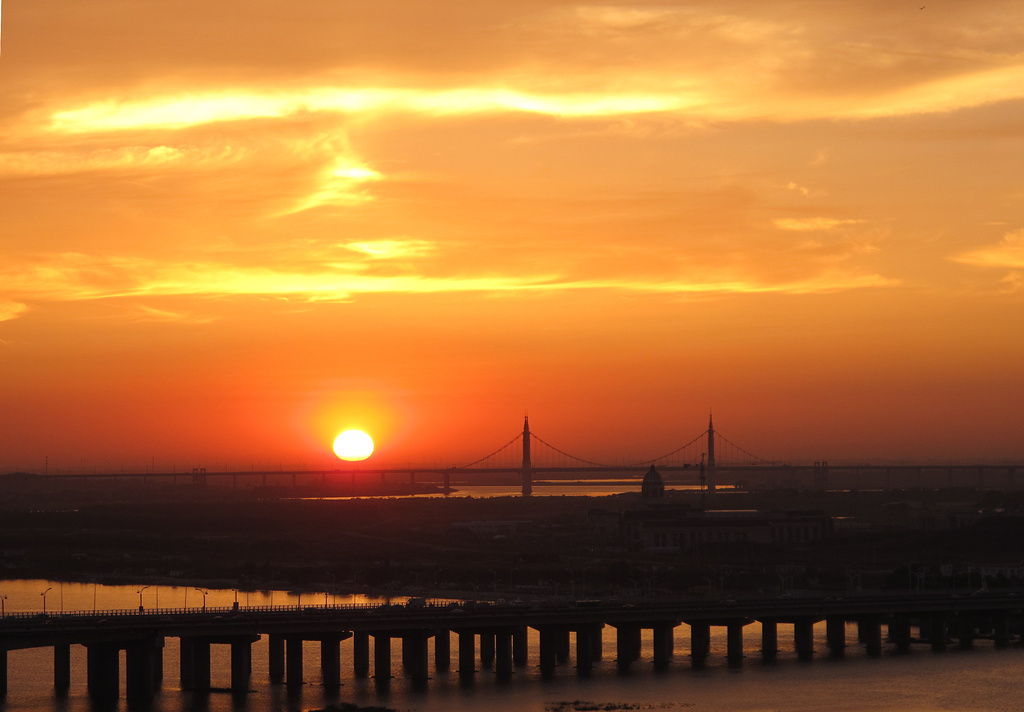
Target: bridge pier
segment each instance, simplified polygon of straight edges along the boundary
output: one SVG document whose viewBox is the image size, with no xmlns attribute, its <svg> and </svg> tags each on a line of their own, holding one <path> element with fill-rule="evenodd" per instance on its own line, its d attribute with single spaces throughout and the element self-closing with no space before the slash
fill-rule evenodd
<svg viewBox="0 0 1024 712">
<path fill-rule="evenodd" d="M 119 698 L 120 672 L 120 647 L 115 643 L 95 643 L 87 645 L 87 687 L 89 696 L 98 701 L 105 702 L 115 701 Z"/>
<path fill-rule="evenodd" d="M 528 628 L 525 626 L 520 626 L 513 631 L 512 644 L 512 653 L 513 661 L 516 666 L 524 666 L 528 664 L 529 652 L 529 639 Z"/>
<path fill-rule="evenodd" d="M 743 631 L 744 623 L 740 621 L 735 621 L 727 623 L 727 660 L 730 665 L 738 665 L 742 663 L 743 657 Z"/>
<path fill-rule="evenodd" d="M 153 652 L 154 677 L 158 690 L 162 684 L 164 677 L 164 648 L 165 642 L 163 637 L 159 637 L 157 645 Z"/>
<path fill-rule="evenodd" d="M 999 614 L 994 617 L 993 624 L 993 635 L 994 643 L 997 648 L 1008 647 L 1011 637 L 1010 624 L 1009 617 L 1005 614 Z"/>
<path fill-rule="evenodd" d="M 285 640 L 283 636 L 271 634 L 268 639 L 269 647 L 268 665 L 269 671 L 269 676 L 271 683 L 279 684 L 283 682 L 285 678 Z"/>
<path fill-rule="evenodd" d="M 501 628 L 495 634 L 496 659 L 495 672 L 499 678 L 504 679 L 511 677 L 513 670 L 513 630 L 509 628 Z"/>
<path fill-rule="evenodd" d="M 341 684 L 341 660 L 340 645 L 342 637 L 338 636 L 326 636 L 321 639 L 321 673 L 322 683 L 325 688 L 338 688 Z"/>
<path fill-rule="evenodd" d="M 412 631 L 403 633 L 401 638 L 402 644 L 402 659 L 403 667 L 407 672 L 414 683 L 418 685 L 426 683 L 429 678 L 428 662 L 429 658 L 428 649 L 429 634 L 422 631 Z"/>
<path fill-rule="evenodd" d="M 483 667 L 492 667 L 495 657 L 495 636 L 493 631 L 483 631 L 479 634 L 480 644 L 480 660 Z"/>
<path fill-rule="evenodd" d="M 192 639 L 183 637 L 179 639 L 179 680 L 182 691 L 190 691 L 194 689 L 194 653 L 192 643 Z"/>
<path fill-rule="evenodd" d="M 674 654 L 674 623 L 663 623 L 656 625 L 653 629 L 653 660 L 654 668 L 660 671 L 667 668 Z"/>
<path fill-rule="evenodd" d="M 691 664 L 695 667 L 700 667 L 704 665 L 710 652 L 710 624 L 703 622 L 690 623 L 691 641 Z"/>
<path fill-rule="evenodd" d="M 451 635 L 448 629 L 435 631 L 434 636 L 434 661 L 435 669 L 439 671 L 445 671 L 449 670 L 451 661 Z"/>
<path fill-rule="evenodd" d="M 570 654 L 570 632 L 568 628 L 559 628 L 555 636 L 556 654 L 556 658 L 559 664 L 567 664 Z"/>
<path fill-rule="evenodd" d="M 858 621 L 858 638 L 865 646 L 867 655 L 872 656 L 879 656 L 882 651 L 881 621 L 878 617 L 872 616 L 860 618 Z"/>
<path fill-rule="evenodd" d="M 251 638 L 232 640 L 230 647 L 231 690 L 234 694 L 243 694 L 248 692 L 251 678 L 252 664 L 251 646 L 252 642 Z"/>
<path fill-rule="evenodd" d="M 303 683 L 303 638 L 287 637 L 285 650 L 286 658 L 286 673 L 285 682 L 288 687 L 300 687 Z"/>
<path fill-rule="evenodd" d="M 962 650 L 972 649 L 976 631 L 975 622 L 965 614 L 960 614 L 957 619 L 957 627 L 958 647 Z"/>
<path fill-rule="evenodd" d="M 630 625 L 619 625 L 616 631 L 616 647 L 617 665 L 619 669 L 623 671 L 628 670 L 631 664 L 640 657 L 641 643 L 641 630 L 638 626 Z"/>
<path fill-rule="evenodd" d="M 381 682 L 391 679 L 392 674 L 391 667 L 391 641 L 390 634 L 384 633 L 379 633 L 374 635 L 374 678 Z"/>
<path fill-rule="evenodd" d="M 825 644 L 828 645 L 828 654 L 834 658 L 842 658 L 846 653 L 846 619 L 836 616 L 829 616 L 825 621 Z"/>
<path fill-rule="evenodd" d="M 590 638 L 590 657 L 592 661 L 597 662 L 603 659 L 603 635 L 604 623 L 596 625 L 595 632 Z"/>
<path fill-rule="evenodd" d="M 794 621 L 794 643 L 798 659 L 803 660 L 809 660 L 813 658 L 814 653 L 813 630 L 815 620 L 810 618 L 801 618 Z"/>
<path fill-rule="evenodd" d="M 473 631 L 461 630 L 458 633 L 459 657 L 459 675 L 464 679 L 471 678 L 475 672 L 476 661 L 475 648 L 475 635 Z"/>
<path fill-rule="evenodd" d="M 826 641 L 831 657 L 840 658 L 845 655 L 846 639 L 845 619 L 841 617 L 828 617 L 826 620 Z"/>
<path fill-rule="evenodd" d="M 928 635 L 933 651 L 939 652 L 946 649 L 947 637 L 947 623 L 945 614 L 941 613 L 934 613 L 929 618 L 929 622 Z"/>
<path fill-rule="evenodd" d="M 362 631 L 355 631 L 353 637 L 353 664 L 354 676 L 357 678 L 364 678 L 368 676 L 369 672 L 369 634 Z"/>
<path fill-rule="evenodd" d="M 130 706 L 149 702 L 156 692 L 155 658 L 155 652 L 162 644 L 162 639 L 146 639 L 131 642 L 126 647 L 126 697 Z"/>
<path fill-rule="evenodd" d="M 778 649 L 778 625 L 776 620 L 771 619 L 761 621 L 762 637 L 761 651 L 763 659 L 768 660 L 773 660 L 777 657 Z"/>
<path fill-rule="evenodd" d="M 905 616 L 896 616 L 889 622 L 888 629 L 888 637 L 894 644 L 898 652 L 904 653 L 909 650 L 911 643 L 911 624 L 909 618 Z"/>
<path fill-rule="evenodd" d="M 70 687 L 71 677 L 70 644 L 58 644 L 54 646 L 54 686 L 55 690 L 59 695 L 63 695 L 67 693 Z"/>
<path fill-rule="evenodd" d="M 557 638 L 560 630 L 548 627 L 539 628 L 539 666 L 543 676 L 550 676 L 554 671 L 557 664 Z"/>
<path fill-rule="evenodd" d="M 577 629 L 575 634 L 576 638 L 576 668 L 578 676 L 585 676 L 589 675 L 593 667 L 593 661 L 591 657 L 591 637 L 593 634 L 593 629 L 588 626 L 584 626 Z"/>
<path fill-rule="evenodd" d="M 203 692 L 208 692 L 211 687 L 211 660 L 210 643 L 207 639 L 184 637 L 180 639 L 180 652 L 179 665 L 182 689 Z"/>
</svg>

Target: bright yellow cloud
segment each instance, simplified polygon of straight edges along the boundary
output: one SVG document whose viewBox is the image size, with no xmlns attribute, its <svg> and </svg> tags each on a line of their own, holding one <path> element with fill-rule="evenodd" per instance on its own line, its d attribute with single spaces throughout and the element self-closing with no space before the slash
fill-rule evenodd
<svg viewBox="0 0 1024 712">
<path fill-rule="evenodd" d="M 985 267 L 1024 269 L 1024 227 L 1022 229 L 1006 234 L 997 245 L 978 249 L 961 254 L 953 258 L 957 262 Z"/>
<path fill-rule="evenodd" d="M 660 95 L 600 93 L 568 93 L 547 95 L 511 90 L 483 88 L 467 88 L 437 91 L 406 89 L 311 88 L 307 90 L 288 93 L 225 92 L 187 97 L 158 97 L 142 101 L 102 102 L 75 109 L 54 112 L 50 125 L 56 131 L 70 133 L 119 131 L 161 128 L 177 129 L 217 122 L 283 117 L 304 112 L 326 112 L 348 114 L 404 111 L 432 115 L 454 115 L 502 112 L 521 112 L 573 117 L 608 116 L 680 110 L 700 103 L 697 99 L 680 94 Z"/>
<path fill-rule="evenodd" d="M 380 240 L 365 242 L 351 242 L 343 245 L 346 249 L 377 259 L 403 258 L 421 256 L 431 251 L 434 247 L 431 243 L 421 240 Z"/>
<path fill-rule="evenodd" d="M 0 300 L 0 322 L 17 318 L 27 310 L 27 305 L 16 302 Z"/>
<path fill-rule="evenodd" d="M 373 199 L 370 195 L 361 189 L 362 184 L 380 180 L 384 177 L 378 172 L 347 157 L 340 157 L 335 159 L 321 172 L 316 190 L 304 198 L 296 205 L 280 214 L 291 214 L 326 205 L 355 205 Z"/>
<path fill-rule="evenodd" d="M 809 218 L 782 218 L 774 220 L 773 223 L 778 229 L 793 231 L 824 231 L 833 230 L 847 225 L 863 223 L 863 220 L 853 219 L 841 219 L 818 217 L 813 217 Z"/>
<path fill-rule="evenodd" d="M 775 282 L 739 276 L 724 269 L 701 279 L 627 278 L 575 279 L 556 274 L 453 276 L 433 276 L 421 274 L 380 275 L 363 273 L 358 265 L 316 265 L 306 269 L 293 268 L 246 267 L 212 263 L 170 263 L 134 258 L 94 258 L 79 254 L 56 255 L 35 265 L 17 265 L 0 271 L 7 292 L 22 300 L 66 301 L 177 296 L 221 296 L 266 295 L 294 297 L 310 301 L 345 301 L 358 294 L 389 293 L 419 294 L 473 292 L 544 292 L 590 290 L 613 290 L 668 294 L 777 293 L 806 294 L 891 286 L 898 282 L 877 275 L 852 272 L 826 271 L 794 280 Z M 145 307 L 142 315 L 149 319 L 202 322 L 210 319 Z M 26 309 L 23 304 L 10 302 L 5 318 L 14 318 Z"/>
<path fill-rule="evenodd" d="M 449 89 L 314 87 L 289 92 L 231 89 L 189 96 L 157 96 L 143 100 L 107 101 L 54 112 L 50 118 L 50 129 L 63 133 L 82 133 L 184 128 L 214 123 L 295 116 L 308 112 L 356 115 L 403 112 L 429 116 L 454 116 L 475 114 L 526 113 L 579 119 L 669 113 L 695 120 L 765 120 L 788 121 L 828 119 L 860 119 L 946 112 L 1024 97 L 1024 64 L 1012 65 L 909 83 L 867 95 L 861 91 L 803 96 L 766 94 L 755 76 L 736 78 L 725 84 L 708 75 L 683 87 L 674 76 L 653 74 L 645 79 L 646 92 L 622 92 L 614 85 L 603 91 L 580 92 L 569 90 L 541 93 L 510 88 L 466 87 Z"/>
<path fill-rule="evenodd" d="M 168 167 L 173 165 L 206 161 L 222 163 L 235 157 L 237 152 L 229 148 L 203 149 L 159 145 L 150 147 L 142 146 L 130 146 L 106 149 L 24 151 L 0 153 L 0 175 L 57 175 L 91 171 L 136 168 Z"/>
</svg>

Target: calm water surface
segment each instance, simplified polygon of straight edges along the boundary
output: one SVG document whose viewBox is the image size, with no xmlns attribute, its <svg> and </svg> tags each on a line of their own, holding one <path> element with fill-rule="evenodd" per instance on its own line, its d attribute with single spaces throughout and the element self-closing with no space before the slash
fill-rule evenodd
<svg viewBox="0 0 1024 712">
<path fill-rule="evenodd" d="M 253 646 L 253 675 L 250 693 L 239 700 L 226 691 L 230 679 L 228 646 L 213 646 L 212 683 L 223 690 L 203 696 L 181 691 L 178 680 L 178 640 L 166 640 L 164 682 L 152 708 L 160 712 L 304 711 L 339 702 L 386 706 L 409 711 L 571 711 L 583 708 L 578 702 L 652 710 L 704 710 L 718 712 L 798 712 L 824 710 L 847 712 L 932 712 L 952 710 L 1002 712 L 1024 708 L 1019 682 L 1024 676 L 1024 650 L 1016 648 L 997 650 L 980 640 L 975 650 L 935 653 L 926 647 L 917 647 L 909 654 L 867 658 L 857 643 L 855 627 L 847 628 L 848 656 L 840 661 L 825 657 L 824 625 L 815 628 L 817 659 L 800 663 L 792 648 L 792 626 L 779 625 L 780 654 L 777 663 L 762 663 L 759 654 L 760 629 L 756 623 L 745 628 L 746 659 L 739 669 L 726 665 L 724 630 L 715 629 L 708 667 L 694 671 L 689 664 L 689 630 L 684 624 L 676 630 L 676 657 L 667 672 L 652 670 L 650 631 L 645 631 L 644 654 L 629 674 L 619 674 L 614 663 L 614 629 L 605 628 L 604 656 L 589 679 L 577 679 L 572 661 L 558 668 L 553 679 L 542 680 L 538 672 L 537 634 L 531 630 L 529 665 L 517 669 L 510 682 L 498 682 L 493 672 L 478 664 L 472 685 L 461 684 L 457 671 L 458 638 L 452 635 L 452 672 L 435 672 L 425 690 L 418 690 L 402 676 L 399 641 L 393 642 L 392 681 L 379 686 L 374 679 L 353 679 L 349 643 L 342 643 L 342 688 L 333 692 L 320 686 L 318 643 L 306 643 L 304 685 L 296 690 L 269 684 L 266 637 Z M 137 608 L 140 594 L 146 607 L 181 607 L 186 601 L 184 587 L 99 586 L 38 581 L 0 583 L 7 612 L 40 610 L 45 589 L 48 611 L 59 611 L 61 588 L 65 610 L 91 610 L 94 598 L 100 608 Z M 86 689 L 85 648 L 72 646 L 72 686 L 67 697 L 55 697 L 52 688 L 53 656 L 50 648 L 10 651 L 8 665 L 10 690 L 0 709 L 31 712 L 92 712 Z M 237 596 L 245 606 L 245 592 L 205 589 L 207 606 L 231 605 Z M 298 594 L 274 591 L 274 605 L 298 604 Z M 269 605 L 271 592 L 248 593 L 250 605 Z M 337 596 L 336 603 L 372 603 L 378 600 L 357 596 Z M 201 607 L 203 594 L 191 588 L 187 599 L 188 607 Z M 324 603 L 324 594 L 306 594 L 302 601 Z M 116 710 L 127 711 L 123 699 Z"/>
</svg>

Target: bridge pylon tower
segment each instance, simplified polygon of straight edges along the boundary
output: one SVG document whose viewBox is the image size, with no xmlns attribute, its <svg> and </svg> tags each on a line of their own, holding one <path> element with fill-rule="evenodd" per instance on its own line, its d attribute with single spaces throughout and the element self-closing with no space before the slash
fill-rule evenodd
<svg viewBox="0 0 1024 712">
<path fill-rule="evenodd" d="M 532 473 L 530 433 L 529 429 L 528 416 L 525 416 L 522 440 L 523 449 L 522 460 L 522 494 L 525 498 L 532 495 Z"/>
<path fill-rule="evenodd" d="M 715 443 L 713 423 L 713 416 L 709 413 L 709 425 L 707 431 L 707 492 L 715 492 L 715 476 L 716 472 L 715 451 Z"/>
</svg>

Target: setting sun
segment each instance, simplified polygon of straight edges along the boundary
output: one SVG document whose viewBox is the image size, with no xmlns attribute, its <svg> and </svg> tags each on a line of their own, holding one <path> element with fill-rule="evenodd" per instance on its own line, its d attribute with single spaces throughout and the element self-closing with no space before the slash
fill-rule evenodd
<svg viewBox="0 0 1024 712">
<path fill-rule="evenodd" d="M 343 460 L 352 461 L 364 460 L 371 455 L 374 449 L 374 443 L 370 436 L 360 430 L 346 430 L 336 437 L 333 445 L 333 449 L 337 456 Z"/>
</svg>

